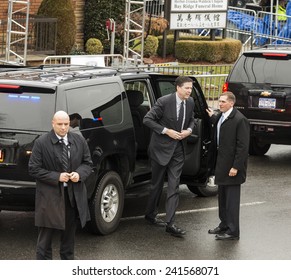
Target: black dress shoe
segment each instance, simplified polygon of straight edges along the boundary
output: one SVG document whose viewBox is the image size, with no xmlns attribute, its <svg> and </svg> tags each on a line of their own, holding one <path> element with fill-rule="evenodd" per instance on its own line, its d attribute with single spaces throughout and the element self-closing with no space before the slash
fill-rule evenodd
<svg viewBox="0 0 291 280">
<path fill-rule="evenodd" d="M 166 226 L 166 222 L 163 221 L 163 220 L 156 217 L 154 218 L 148 217 L 150 216 L 145 216 L 145 220 L 149 223 L 156 226 L 164 227 Z"/>
<path fill-rule="evenodd" d="M 175 225 L 167 225 L 166 228 L 166 232 L 171 234 L 172 235 L 177 237 L 181 237 L 186 234 L 186 231 L 180 228 Z"/>
<path fill-rule="evenodd" d="M 225 233 L 221 234 L 218 234 L 215 236 L 216 240 L 239 240 L 239 236 L 236 236 Z"/>
<path fill-rule="evenodd" d="M 226 232 L 226 230 L 219 227 L 217 227 L 213 229 L 209 229 L 208 232 L 210 234 L 221 234 Z"/>
</svg>

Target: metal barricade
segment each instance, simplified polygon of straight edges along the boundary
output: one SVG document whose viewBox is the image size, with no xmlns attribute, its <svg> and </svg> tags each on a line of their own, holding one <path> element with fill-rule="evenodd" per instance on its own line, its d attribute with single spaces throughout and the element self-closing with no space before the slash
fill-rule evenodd
<svg viewBox="0 0 291 280">
<path fill-rule="evenodd" d="M 166 0 L 145 0 L 145 9 L 146 13 L 151 14 L 153 16 L 159 17 L 162 16 L 163 18 L 164 14 L 164 1 Z"/>
<path fill-rule="evenodd" d="M 216 108 L 217 104 L 217 100 L 222 90 L 223 85 L 226 79 L 232 68 L 232 65 L 198 65 L 180 66 L 176 62 L 172 63 L 167 63 L 170 65 L 162 66 L 156 65 L 140 66 L 150 71 L 170 75 L 186 75 L 195 77 L 199 83 L 209 106 Z"/>
<path fill-rule="evenodd" d="M 254 42 L 256 46 L 260 46 L 266 44 L 291 44 L 291 16 L 285 15 L 283 16 L 279 14 L 268 12 L 260 11 L 257 15 L 257 19 L 255 27 L 255 35 Z M 284 20 L 279 20 L 282 19 Z"/>
<path fill-rule="evenodd" d="M 253 45 L 252 46 L 254 34 L 255 29 L 254 28 L 256 24 L 256 11 L 248 9 L 239 8 L 233 7 L 229 7 L 228 12 L 227 19 L 226 36 L 231 38 L 240 40 L 243 44 L 242 51 L 249 50 L 247 49 L 252 49 Z"/>
<path fill-rule="evenodd" d="M 43 60 L 43 64 L 46 65 L 83 65 L 94 66 L 107 67 L 122 68 L 124 65 L 124 58 L 122 55 L 116 54 L 106 54 L 102 55 L 62 55 L 48 56 Z"/>
<path fill-rule="evenodd" d="M 248 9 L 242 9 L 233 7 L 229 7 L 227 21 L 227 37 L 238 39 L 242 41 L 243 45 L 242 51 L 267 44 L 291 44 L 291 16 L 287 15 L 282 16 L 281 14 L 263 11 L 256 11 Z"/>
</svg>

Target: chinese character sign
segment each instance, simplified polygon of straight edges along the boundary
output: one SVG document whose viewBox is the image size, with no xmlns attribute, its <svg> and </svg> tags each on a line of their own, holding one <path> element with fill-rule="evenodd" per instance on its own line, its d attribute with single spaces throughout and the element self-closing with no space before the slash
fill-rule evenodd
<svg viewBox="0 0 291 280">
<path fill-rule="evenodd" d="M 198 28 L 198 29 L 202 28 L 211 29 L 221 28 L 225 28 L 226 20 L 226 13 L 221 13 L 218 12 L 214 13 L 171 13 L 170 24 L 170 29 L 194 29 Z"/>
</svg>

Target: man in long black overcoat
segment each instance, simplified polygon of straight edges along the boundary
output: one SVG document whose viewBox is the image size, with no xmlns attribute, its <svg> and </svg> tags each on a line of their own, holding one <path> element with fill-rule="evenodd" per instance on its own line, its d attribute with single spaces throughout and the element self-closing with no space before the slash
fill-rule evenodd
<svg viewBox="0 0 291 280">
<path fill-rule="evenodd" d="M 247 164 L 250 132 L 249 123 L 245 116 L 234 107 L 235 101 L 235 95 L 231 92 L 224 92 L 219 99 L 219 105 L 220 113 L 216 116 L 211 109 L 207 109 L 211 121 L 214 125 L 214 137 L 213 142 L 215 146 L 214 150 L 215 152 L 215 182 L 218 186 L 218 200 L 220 224 L 215 228 L 208 231 L 211 234 L 216 234 L 216 239 L 222 240 L 233 239 L 239 239 L 240 234 L 239 221 L 240 200 L 241 184 L 245 182 L 246 178 Z"/>
<path fill-rule="evenodd" d="M 35 141 L 29 163 L 29 174 L 36 179 L 35 223 L 39 230 L 36 257 L 38 259 L 52 259 L 52 240 L 54 231 L 59 229 L 61 233 L 60 256 L 61 259 L 74 259 L 74 247 L 75 233 L 78 220 L 80 221 L 82 228 L 90 218 L 85 180 L 92 173 L 92 162 L 88 146 L 84 138 L 78 134 L 69 132 L 70 119 L 67 113 L 63 111 L 57 111 L 54 116 L 52 122 L 53 129 L 48 133 L 40 137 Z M 62 159 L 63 146 L 61 138 L 69 149 L 68 152 L 70 170 L 64 171 Z"/>
</svg>

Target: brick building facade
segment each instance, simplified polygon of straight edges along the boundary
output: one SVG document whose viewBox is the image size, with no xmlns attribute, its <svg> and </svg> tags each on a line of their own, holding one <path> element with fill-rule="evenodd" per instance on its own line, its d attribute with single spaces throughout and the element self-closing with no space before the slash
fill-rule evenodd
<svg viewBox="0 0 291 280">
<path fill-rule="evenodd" d="M 84 42 L 83 28 L 84 20 L 84 10 L 85 0 L 71 0 L 74 8 L 76 20 L 76 31 L 77 29 L 76 38 L 76 45 L 77 43 L 79 48 L 83 48 Z M 8 7 L 8 0 L 1 0 L 0 3 L 0 20 L 3 19 L 7 19 Z M 30 14 L 36 14 L 40 5 L 42 1 L 43 0 L 30 0 Z M 14 10 L 18 7 L 14 4 Z M 23 5 L 20 6 L 23 7 Z"/>
</svg>

